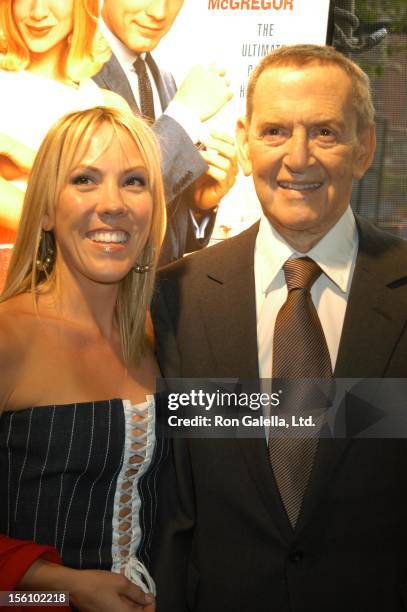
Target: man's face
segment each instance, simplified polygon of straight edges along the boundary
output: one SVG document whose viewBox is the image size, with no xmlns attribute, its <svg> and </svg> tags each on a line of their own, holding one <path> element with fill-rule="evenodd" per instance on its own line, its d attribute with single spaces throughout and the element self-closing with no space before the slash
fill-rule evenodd
<svg viewBox="0 0 407 612">
<path fill-rule="evenodd" d="M 185 0 L 104 0 L 102 15 L 107 26 L 128 48 L 137 53 L 152 51 L 171 27 Z"/>
<path fill-rule="evenodd" d="M 340 67 L 314 64 L 304 68 L 278 67 L 266 69 L 260 76 L 254 92 L 252 117 L 250 123 L 240 122 L 238 126 L 238 137 L 241 163 L 246 174 L 252 173 L 257 194 L 265 214 L 278 232 L 285 236 L 295 236 L 297 232 L 305 232 L 315 237 L 315 243 L 339 220 L 349 203 L 353 178 L 360 178 L 369 166 L 374 150 L 374 129 L 369 127 L 363 134 L 357 135 L 355 113 L 352 107 L 351 80 Z"/>
</svg>

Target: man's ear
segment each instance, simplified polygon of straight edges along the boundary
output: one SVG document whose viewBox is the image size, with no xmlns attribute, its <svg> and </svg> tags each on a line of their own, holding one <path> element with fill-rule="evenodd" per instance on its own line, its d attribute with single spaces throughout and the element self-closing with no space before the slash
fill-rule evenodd
<svg viewBox="0 0 407 612">
<path fill-rule="evenodd" d="M 370 166 L 374 158 L 376 147 L 376 137 L 375 126 L 371 125 L 364 129 L 358 137 L 358 143 L 356 146 L 353 174 L 355 179 L 361 179 L 363 176 Z"/>
<path fill-rule="evenodd" d="M 237 158 L 240 166 L 245 176 L 250 176 L 252 169 L 249 152 L 248 135 L 249 127 L 246 119 L 240 118 L 237 123 L 236 132 Z"/>
</svg>

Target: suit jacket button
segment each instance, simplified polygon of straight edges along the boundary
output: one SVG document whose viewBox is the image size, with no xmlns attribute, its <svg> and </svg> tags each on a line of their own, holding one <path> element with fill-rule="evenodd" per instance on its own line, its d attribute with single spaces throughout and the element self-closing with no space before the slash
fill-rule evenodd
<svg viewBox="0 0 407 612">
<path fill-rule="evenodd" d="M 295 564 L 300 562 L 303 558 L 304 555 L 302 550 L 298 549 L 296 549 L 290 552 L 288 557 L 290 562 Z"/>
</svg>

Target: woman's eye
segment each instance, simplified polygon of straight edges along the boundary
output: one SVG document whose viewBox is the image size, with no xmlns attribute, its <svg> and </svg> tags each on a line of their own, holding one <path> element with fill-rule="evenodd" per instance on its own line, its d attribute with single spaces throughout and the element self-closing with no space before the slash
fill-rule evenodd
<svg viewBox="0 0 407 612">
<path fill-rule="evenodd" d="M 143 187 L 147 185 L 147 178 L 143 176 L 135 175 L 134 175 L 127 177 L 124 181 L 124 186 L 127 187 Z"/>
<path fill-rule="evenodd" d="M 93 180 L 90 176 L 84 175 L 80 175 L 73 177 L 71 181 L 73 185 L 83 186 L 87 186 L 93 184 Z"/>
</svg>

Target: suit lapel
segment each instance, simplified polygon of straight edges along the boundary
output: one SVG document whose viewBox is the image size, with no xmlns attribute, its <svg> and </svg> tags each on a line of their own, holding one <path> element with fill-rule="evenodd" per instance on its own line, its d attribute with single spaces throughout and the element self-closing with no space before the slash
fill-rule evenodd
<svg viewBox="0 0 407 612">
<path fill-rule="evenodd" d="M 94 78 L 98 85 L 116 93 L 122 96 L 128 103 L 131 108 L 136 114 L 140 114 L 140 111 L 138 107 L 128 80 L 117 58 L 112 54 L 108 62 L 104 64 L 101 70 Z M 136 75 L 133 76 L 136 80 Z"/>
<path fill-rule="evenodd" d="M 335 373 L 336 378 L 355 377 L 376 378 L 385 377 L 389 359 L 405 326 L 407 304 L 403 304 L 394 299 L 394 292 L 389 286 L 407 276 L 407 266 L 404 258 L 381 239 L 381 234 L 360 218 L 357 218 L 359 234 L 359 251 L 342 333 Z"/>
<path fill-rule="evenodd" d="M 176 86 L 172 75 L 163 71 L 160 71 L 151 54 L 147 53 L 146 56 L 146 62 L 153 76 L 159 95 L 162 111 L 164 112 L 167 107 L 176 94 Z"/>
<path fill-rule="evenodd" d="M 215 366 L 213 370 L 219 378 L 233 377 L 258 379 L 258 366 L 254 266 L 254 246 L 258 228 L 257 224 L 238 237 L 240 243 L 237 257 L 233 245 L 234 239 L 230 239 L 231 243 L 225 243 L 228 251 L 223 250 L 221 260 L 212 258 L 202 283 L 201 317 L 210 346 Z M 213 308 L 208 308 L 209 303 Z"/>
<path fill-rule="evenodd" d="M 222 260 L 211 264 L 207 271 L 206 283 L 202 288 L 202 294 L 206 297 L 202 304 L 201 315 L 209 338 L 217 377 L 226 378 L 231 376 L 254 381 L 259 379 L 256 317 L 254 265 L 254 249 L 258 228 L 258 224 L 236 238 L 240 241 L 238 250 L 233 245 L 234 239 L 230 239 L 231 256 L 223 251 Z M 289 538 L 292 531 L 279 494 L 270 465 L 265 437 L 259 438 L 237 438 L 236 442 L 246 461 L 247 467 L 271 519 L 284 536 Z M 203 304 L 213 304 L 213 311 L 209 311 Z"/>
<path fill-rule="evenodd" d="M 335 378 L 381 378 L 386 376 L 386 369 L 391 355 L 405 327 L 407 306 L 394 299 L 394 291 L 388 286 L 407 276 L 407 267 L 405 259 L 383 238 L 383 234 L 361 219 L 357 217 L 357 222 L 359 233 L 359 250 L 344 323 L 335 370 Z M 352 440 L 352 436 L 373 424 L 379 413 L 367 405 L 355 411 L 355 403 L 346 405 L 346 400 L 338 409 L 336 424 L 340 427 L 346 426 L 343 437 L 332 438 L 326 437 L 320 439 L 316 459 L 304 499 L 296 530 L 301 530 L 328 488 L 336 468 Z M 352 417 L 352 413 L 358 417 L 358 422 Z"/>
</svg>

